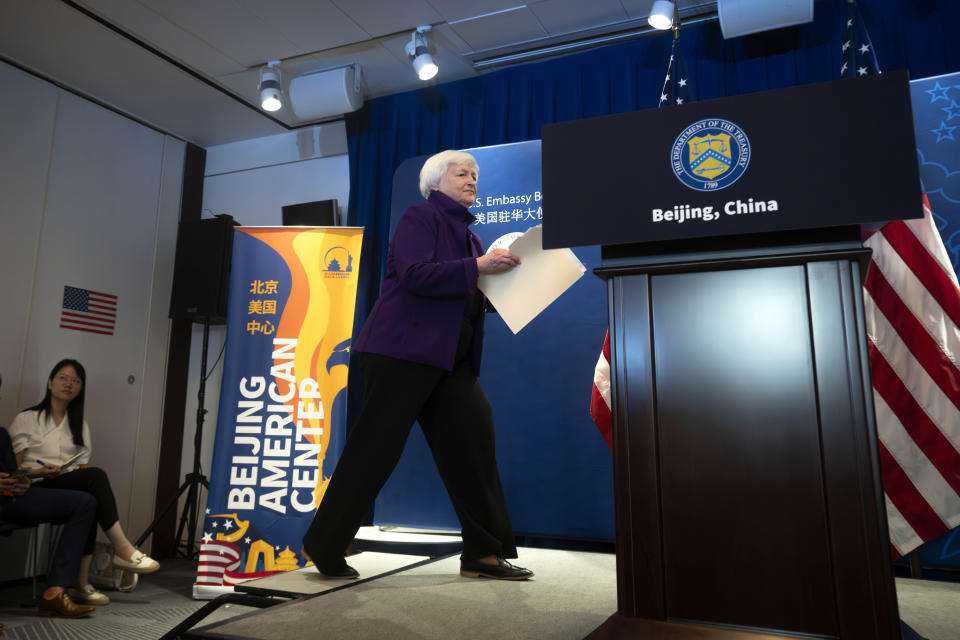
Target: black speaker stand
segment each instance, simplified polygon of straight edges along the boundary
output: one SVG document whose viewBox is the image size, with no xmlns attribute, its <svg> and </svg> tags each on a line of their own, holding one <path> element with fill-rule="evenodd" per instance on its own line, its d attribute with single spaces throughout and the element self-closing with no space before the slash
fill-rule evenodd
<svg viewBox="0 0 960 640">
<path fill-rule="evenodd" d="M 196 535 L 196 526 L 199 515 L 200 503 L 200 486 L 209 491 L 209 480 L 201 473 L 200 458 L 204 417 L 207 412 L 205 408 L 205 383 L 207 375 L 207 364 L 210 317 L 205 315 L 202 319 L 204 329 L 203 333 L 201 363 L 201 374 L 198 392 L 198 402 L 194 440 L 194 456 L 192 470 L 185 477 L 177 492 L 167 503 L 153 521 L 134 543 L 137 547 L 146 540 L 160 522 L 177 503 L 184 492 L 188 491 L 180 519 L 175 540 L 177 549 L 183 548 L 180 557 L 189 558 L 195 557 L 199 551 L 195 549 Z M 187 541 L 185 545 L 180 542 L 185 526 L 187 527 Z"/>
</svg>

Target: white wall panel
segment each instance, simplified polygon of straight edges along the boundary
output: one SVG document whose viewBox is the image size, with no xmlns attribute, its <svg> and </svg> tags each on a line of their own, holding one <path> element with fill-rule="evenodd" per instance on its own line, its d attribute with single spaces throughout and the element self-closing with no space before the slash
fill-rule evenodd
<svg viewBox="0 0 960 640">
<path fill-rule="evenodd" d="M 259 168 L 271 165 L 285 164 L 323 157 L 347 156 L 347 144 L 345 122 L 341 120 L 277 135 L 214 146 L 207 149 L 205 174 L 208 178 L 220 174 Z"/>
<path fill-rule="evenodd" d="M 0 121 L 0 287 L 4 301 L 0 335 L 0 374 L 3 378 L 3 387 L 0 391 L 0 425 L 9 425 L 21 404 L 19 400 L 20 375 L 31 302 L 37 251 L 39 244 L 58 91 L 53 86 L 7 65 L 0 63 Z"/>
<path fill-rule="evenodd" d="M 51 366 L 62 357 L 76 357 L 87 369 L 86 413 L 94 445 L 92 463 L 105 469 L 110 476 L 120 509 L 121 523 L 126 526 L 138 433 L 158 217 L 164 136 L 71 94 L 61 93 L 56 122 L 32 309 L 23 372 L 25 402 L 38 401 Z M 58 328 L 63 289 L 66 284 L 118 295 L 118 309 L 115 335 L 107 336 Z M 137 499 L 152 501 L 152 492 Z"/>
<path fill-rule="evenodd" d="M 347 154 L 298 162 L 207 177 L 204 182 L 203 217 L 210 217 L 215 214 L 228 213 L 244 226 L 265 226 L 281 224 L 281 206 L 319 200 L 336 199 L 341 208 L 345 211 L 349 194 L 349 167 Z"/>
<path fill-rule="evenodd" d="M 168 316 L 172 286 L 178 221 L 180 213 L 186 143 L 167 136 L 163 148 L 162 169 L 156 225 L 156 246 L 152 269 L 145 359 L 139 377 L 142 382 L 142 390 L 138 422 L 139 428 L 134 457 L 131 495 L 138 497 L 127 504 L 129 536 L 131 540 L 140 535 L 153 520 L 162 427 L 166 368 L 169 347 L 170 327 Z"/>
</svg>

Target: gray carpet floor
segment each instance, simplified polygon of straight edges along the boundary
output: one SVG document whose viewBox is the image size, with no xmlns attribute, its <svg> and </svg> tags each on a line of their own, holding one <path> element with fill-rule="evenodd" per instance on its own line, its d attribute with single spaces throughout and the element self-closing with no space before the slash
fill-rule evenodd
<svg viewBox="0 0 960 640">
<path fill-rule="evenodd" d="M 536 577 L 528 581 L 509 582 L 459 577 L 459 556 L 448 557 L 350 587 L 277 606 L 250 616 L 208 626 L 203 631 L 213 637 L 235 636 L 249 639 L 306 638 L 321 630 L 323 638 L 414 640 L 464 638 L 509 638 L 517 640 L 582 639 L 616 610 L 615 557 L 609 554 L 521 548 L 517 563 L 535 569 Z"/>
<path fill-rule="evenodd" d="M 142 577 L 134 592 L 103 591 L 113 600 L 108 606 L 100 607 L 94 617 L 75 620 L 36 617 L 34 608 L 20 606 L 31 601 L 31 584 L 19 583 L 0 587 L 0 622 L 6 626 L 1 640 L 155 640 L 207 603 L 192 600 L 191 596 L 196 568 L 196 560 L 165 560 L 157 573 Z M 207 623 L 254 611 L 248 607 L 229 606 L 220 609 L 206 619 Z"/>
<path fill-rule="evenodd" d="M 327 602 L 323 609 L 336 612 L 325 626 L 324 638 L 399 638 L 504 637 L 503 628 L 490 625 L 483 603 L 497 604 L 500 611 L 514 611 L 526 630 L 517 635 L 514 617 L 506 621 L 512 632 L 505 637 L 580 639 L 615 609 L 615 591 L 612 556 L 524 549 L 521 554 L 522 563 L 537 570 L 537 579 L 528 583 L 509 584 L 458 578 L 455 560 L 443 560 L 315 598 Z M 160 572 L 143 578 L 133 593 L 108 592 L 114 603 L 100 609 L 95 617 L 79 621 L 36 617 L 33 609 L 19 606 L 31 598 L 31 584 L 0 584 L 0 621 L 6 628 L 0 639 L 61 640 L 145 640 L 158 638 L 206 603 L 190 599 L 196 563 L 188 560 L 166 560 Z M 901 617 L 929 640 L 958 640 L 960 633 L 960 583 L 897 578 Z M 201 635 L 209 629 L 238 634 L 244 638 L 317 637 L 318 621 L 289 603 L 263 611 L 235 605 L 223 606 L 199 625 Z M 302 635 L 278 634 L 278 623 L 288 632 L 297 618 L 308 623 Z M 561 562 L 539 558 L 541 553 L 572 554 Z M 563 565 L 573 568 L 576 581 L 561 577 Z"/>
</svg>

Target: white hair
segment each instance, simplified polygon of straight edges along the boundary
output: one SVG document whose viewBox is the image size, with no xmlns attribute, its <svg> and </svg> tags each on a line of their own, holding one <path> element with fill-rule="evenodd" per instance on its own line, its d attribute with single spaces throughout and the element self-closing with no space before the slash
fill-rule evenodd
<svg viewBox="0 0 960 640">
<path fill-rule="evenodd" d="M 423 198 L 428 199 L 432 190 L 438 187 L 443 177 L 452 165 L 468 165 L 478 172 L 479 168 L 475 158 L 470 154 L 462 151 L 452 150 L 445 150 L 434 155 L 427 159 L 421 169 L 419 177 L 419 188 Z"/>
</svg>

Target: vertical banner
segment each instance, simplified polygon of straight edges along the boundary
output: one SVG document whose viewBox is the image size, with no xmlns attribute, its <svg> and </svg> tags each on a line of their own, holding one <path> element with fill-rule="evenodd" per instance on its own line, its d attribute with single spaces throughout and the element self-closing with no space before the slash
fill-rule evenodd
<svg viewBox="0 0 960 640">
<path fill-rule="evenodd" d="M 344 443 L 347 376 L 363 228 L 260 227 L 235 229 L 231 274 L 225 360 L 212 465 L 194 597 L 208 599 L 229 590 L 238 582 L 306 566 L 300 542 L 322 497 Z"/>
</svg>

